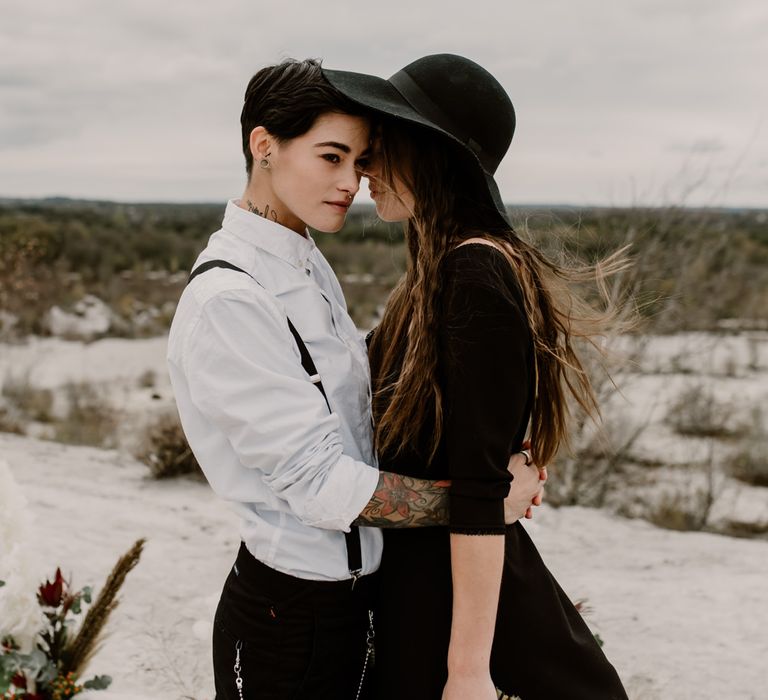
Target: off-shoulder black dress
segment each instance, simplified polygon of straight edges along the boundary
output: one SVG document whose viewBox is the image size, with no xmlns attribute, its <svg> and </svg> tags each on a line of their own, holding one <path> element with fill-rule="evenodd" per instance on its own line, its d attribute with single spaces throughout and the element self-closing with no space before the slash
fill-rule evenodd
<svg viewBox="0 0 768 700">
<path fill-rule="evenodd" d="M 447 677 L 447 655 L 450 635 L 452 595 L 449 533 L 505 534 L 505 558 L 491 666 L 494 683 L 506 693 L 527 700 L 627 700 L 619 678 L 576 609 L 545 566 L 526 531 L 519 523 L 505 528 L 503 506 L 511 478 L 506 468 L 509 456 L 521 448 L 529 418 L 533 387 L 532 344 L 518 283 L 504 255 L 485 244 L 467 244 L 452 251 L 445 260 L 439 322 L 439 376 L 445 405 L 442 438 L 437 454 L 427 467 L 422 446 L 411 446 L 397 456 L 381 454 L 380 467 L 384 470 L 429 479 L 451 479 L 449 528 L 386 529 L 381 573 L 381 593 L 376 613 L 376 697 L 380 700 L 439 700 Z M 421 435 L 427 436 L 432 428 L 427 425 Z"/>
</svg>

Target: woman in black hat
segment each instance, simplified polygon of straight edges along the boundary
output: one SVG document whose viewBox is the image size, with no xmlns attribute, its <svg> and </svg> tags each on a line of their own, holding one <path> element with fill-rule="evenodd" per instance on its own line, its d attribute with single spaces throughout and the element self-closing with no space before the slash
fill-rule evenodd
<svg viewBox="0 0 768 700">
<path fill-rule="evenodd" d="M 596 400 L 573 341 L 593 337 L 606 317 L 587 308 L 565 283 L 576 274 L 556 266 L 514 233 L 492 174 L 509 147 L 515 126 L 515 112 L 503 88 L 486 70 L 461 56 L 443 54 L 421 58 L 387 80 L 359 74 L 324 70 L 325 77 L 345 96 L 382 114 L 380 148 L 369 171 L 371 192 L 381 219 L 404 222 L 409 255 L 408 271 L 392 294 L 369 348 L 374 394 L 375 437 L 382 469 L 411 476 L 452 479 L 449 529 L 386 531 L 377 630 L 377 697 L 404 700 L 494 700 L 498 693 L 534 700 L 627 700 L 620 680 L 577 611 L 547 569 L 520 522 L 505 528 L 502 502 L 512 479 L 504 467 L 510 454 L 521 449 L 528 431 L 537 464 L 547 464 L 566 439 L 567 394 L 591 415 L 597 412 Z M 602 264 L 604 273 L 619 270 L 624 262 L 618 256 Z"/>
</svg>

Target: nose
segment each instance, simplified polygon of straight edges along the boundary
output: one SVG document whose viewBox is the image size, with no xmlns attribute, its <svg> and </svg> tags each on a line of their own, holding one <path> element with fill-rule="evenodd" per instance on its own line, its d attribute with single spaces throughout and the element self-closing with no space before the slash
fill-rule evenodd
<svg viewBox="0 0 768 700">
<path fill-rule="evenodd" d="M 345 171 L 342 181 L 338 185 L 338 189 L 343 193 L 348 194 L 354 197 L 359 190 L 360 184 L 361 173 L 357 168 L 353 167 Z"/>
</svg>

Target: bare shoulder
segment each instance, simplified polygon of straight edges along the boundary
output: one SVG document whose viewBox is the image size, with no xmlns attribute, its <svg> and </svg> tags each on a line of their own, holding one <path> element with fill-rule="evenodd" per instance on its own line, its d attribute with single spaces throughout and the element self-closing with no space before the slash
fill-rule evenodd
<svg viewBox="0 0 768 700">
<path fill-rule="evenodd" d="M 473 237 L 463 241 L 455 247 L 460 248 L 469 245 L 476 244 L 481 245 L 485 245 L 497 249 L 501 253 L 501 248 L 499 244 L 486 238 L 478 237 Z"/>
<path fill-rule="evenodd" d="M 510 272 L 510 261 L 499 242 L 478 236 L 464 240 L 449 251 L 445 259 L 445 271 L 449 276 L 458 272 L 463 279 L 474 272 L 482 274 L 492 270 L 497 274 L 504 276 Z"/>
<path fill-rule="evenodd" d="M 457 292 L 465 294 L 471 291 L 480 293 L 481 303 L 488 303 L 491 298 L 497 298 L 507 303 L 522 305 L 522 295 L 517 270 L 503 250 L 502 244 L 482 237 L 474 237 L 461 242 L 446 255 L 443 280 L 446 293 Z"/>
</svg>

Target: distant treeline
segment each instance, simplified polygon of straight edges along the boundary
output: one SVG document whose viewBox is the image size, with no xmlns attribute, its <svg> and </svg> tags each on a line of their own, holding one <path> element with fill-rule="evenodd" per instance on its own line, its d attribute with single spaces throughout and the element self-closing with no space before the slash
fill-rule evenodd
<svg viewBox="0 0 768 700">
<path fill-rule="evenodd" d="M 725 318 L 768 319 L 768 212 L 759 210 L 659 209 L 580 209 L 560 207 L 510 208 L 516 230 L 555 257 L 566 253 L 579 261 L 592 262 L 629 243 L 636 267 L 620 281 L 638 300 L 658 331 L 712 327 Z M 147 273 L 188 271 L 212 232 L 219 229 L 224 209 L 223 204 L 133 204 L 63 200 L 0 200 L 0 309 L 23 316 L 28 330 L 43 332 L 34 322 L 49 304 L 75 301 L 86 292 L 95 293 L 109 303 L 131 308 L 125 297 L 147 304 L 175 298 L 181 286 L 175 284 L 161 294 L 148 290 Z M 401 228 L 378 221 L 372 207 L 354 207 L 342 232 L 314 236 L 342 280 L 352 312 L 359 324 L 368 325 L 406 265 Z M 115 279 L 132 279 L 134 285 L 116 284 Z M 148 299 L 140 299 L 144 288 Z"/>
</svg>

